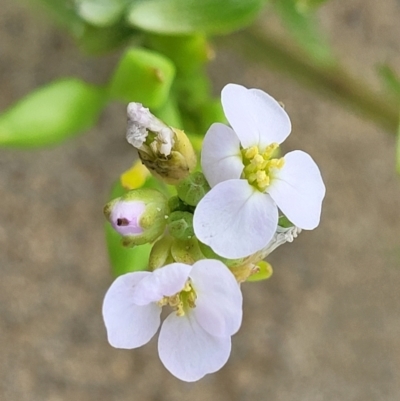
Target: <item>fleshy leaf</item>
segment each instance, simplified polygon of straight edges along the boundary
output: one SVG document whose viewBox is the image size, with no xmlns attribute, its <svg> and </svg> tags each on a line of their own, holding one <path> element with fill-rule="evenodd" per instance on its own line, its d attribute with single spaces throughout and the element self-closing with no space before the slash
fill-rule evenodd
<svg viewBox="0 0 400 401">
<path fill-rule="evenodd" d="M 121 15 L 126 4 L 126 0 L 75 0 L 77 11 L 81 18 L 92 24 L 96 26 L 103 27 L 112 25 L 117 22 Z"/>
<path fill-rule="evenodd" d="M 175 74 L 175 69 L 173 63 L 165 57 L 155 52 L 142 49 L 134 48 L 127 51 L 123 56 L 112 78 L 109 86 L 110 96 L 123 102 L 135 102 L 142 103 L 145 107 L 154 108 L 160 108 L 167 100 Z"/>
<path fill-rule="evenodd" d="M 134 26 L 147 31 L 164 34 L 186 34 L 198 32 L 211 33 L 226 33 L 247 25 L 256 17 L 261 8 L 264 4 L 265 0 L 180 0 L 148 0 L 144 1 L 138 1 L 133 3 L 128 13 L 128 21 Z"/>
<path fill-rule="evenodd" d="M 137 34 L 139 32 L 128 26 L 119 24 L 117 25 L 102 27 L 95 26 L 85 22 L 80 29 L 74 35 L 79 47 L 85 52 L 94 55 L 101 55 L 121 46 L 131 39 L 133 35 Z"/>
<path fill-rule="evenodd" d="M 27 148 L 55 144 L 60 142 L 90 128 L 95 124 L 106 101 L 106 94 L 103 88 L 96 87 L 74 78 L 65 78 L 53 82 L 29 94 L 0 115 L 0 146 Z"/>
</svg>

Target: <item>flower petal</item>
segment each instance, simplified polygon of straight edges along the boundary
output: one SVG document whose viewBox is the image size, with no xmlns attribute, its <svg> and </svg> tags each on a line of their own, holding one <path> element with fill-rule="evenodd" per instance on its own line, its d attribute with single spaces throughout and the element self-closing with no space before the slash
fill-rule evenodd
<svg viewBox="0 0 400 401">
<path fill-rule="evenodd" d="M 201 163 L 204 175 L 211 187 L 223 181 L 230 179 L 239 179 L 244 168 L 240 151 L 240 143 L 238 138 L 234 131 L 229 127 L 223 124 L 216 123 L 211 126 L 207 132 L 203 142 L 201 157 Z"/>
<path fill-rule="evenodd" d="M 147 272 L 136 272 L 123 275 L 117 278 L 112 284 L 106 294 L 103 304 L 103 316 L 107 332 L 109 343 L 114 347 L 119 348 L 130 349 L 139 347 L 147 343 L 155 334 L 160 324 L 160 319 L 161 307 L 154 303 L 144 306 L 139 306 L 134 303 L 132 299 L 132 294 L 136 285 L 152 273 Z"/>
<path fill-rule="evenodd" d="M 283 167 L 277 174 L 268 189 L 268 192 L 282 211 L 293 224 L 303 229 L 313 229 L 318 226 L 320 220 L 322 201 L 325 195 L 325 187 L 318 167 L 312 158 L 306 153 L 302 151 L 294 151 L 284 155 L 285 163 Z"/>
<path fill-rule="evenodd" d="M 289 116 L 281 105 L 270 95 L 259 89 L 250 89 L 250 91 L 253 96 L 253 106 L 258 117 L 258 124 L 260 132 L 260 140 L 259 145 L 262 149 L 274 142 L 281 144 L 289 135 L 291 131 L 291 122 Z"/>
<path fill-rule="evenodd" d="M 207 193 L 197 206 L 194 214 L 193 225 L 195 233 L 199 240 L 210 247 L 220 256 L 232 259 L 244 257 L 253 254 L 267 245 L 276 231 L 278 219 L 278 211 L 275 204 L 268 194 L 261 193 L 248 184 L 247 180 L 228 180 L 218 184 Z"/>
<path fill-rule="evenodd" d="M 234 276 L 228 268 L 221 262 L 217 260 L 202 260 L 195 263 L 190 274 L 197 297 L 196 300 L 196 306 L 192 312 L 198 323 L 211 335 L 219 337 L 225 337 L 230 336 L 237 332 L 240 327 L 242 320 L 242 304 L 243 300 L 240 288 Z"/>
<path fill-rule="evenodd" d="M 167 265 L 154 271 L 140 282 L 135 288 L 132 298 L 137 305 L 144 305 L 161 300 L 165 296 L 171 296 L 182 290 L 189 276 L 192 267 L 181 263 L 172 263 L 174 264 Z"/>
<path fill-rule="evenodd" d="M 180 317 L 173 313 L 167 317 L 162 326 L 159 337 L 158 348 L 160 358 L 165 367 L 175 376 L 181 380 L 189 382 L 197 381 L 207 374 L 217 371 L 227 362 L 231 351 L 231 337 L 216 337 L 212 336 L 204 330 L 190 314 Z"/>
<path fill-rule="evenodd" d="M 274 142 L 281 143 L 285 140 L 290 133 L 291 129 L 290 119 L 285 111 L 276 100 L 261 90 L 255 89 L 248 89 L 242 86 L 234 84 L 228 84 L 223 89 L 221 95 L 221 100 L 225 114 L 230 124 L 239 138 L 243 147 L 258 146 L 262 148 Z"/>
</svg>

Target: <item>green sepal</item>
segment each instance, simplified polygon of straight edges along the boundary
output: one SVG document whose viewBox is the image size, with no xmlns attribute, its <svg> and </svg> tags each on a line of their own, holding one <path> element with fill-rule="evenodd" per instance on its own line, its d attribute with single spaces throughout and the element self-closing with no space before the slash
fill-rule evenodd
<svg viewBox="0 0 400 401">
<path fill-rule="evenodd" d="M 128 21 L 131 25 L 150 32 L 162 34 L 188 34 L 202 32 L 210 34 L 225 33 L 233 31 L 250 23 L 257 15 L 266 1 L 264 0 L 154 0 L 134 1 L 131 7 L 128 11 Z"/>
<path fill-rule="evenodd" d="M 107 100 L 106 93 L 104 89 L 73 78 L 65 78 L 53 82 L 32 92 L 12 106 L 0 116 L 0 146 L 27 148 L 56 144 L 92 127 L 96 122 Z"/>
<path fill-rule="evenodd" d="M 149 270 L 152 271 L 174 262 L 171 253 L 171 247 L 174 241 L 173 237 L 165 235 L 154 243 L 150 253 L 149 260 Z"/>
<path fill-rule="evenodd" d="M 130 48 L 122 57 L 112 77 L 109 87 L 109 91 L 110 97 L 127 103 L 132 102 L 142 103 L 146 107 L 154 109 L 160 108 L 167 101 L 175 74 L 175 69 L 173 63 L 165 57 L 155 52 L 143 49 L 135 48 Z"/>
<path fill-rule="evenodd" d="M 278 225 L 283 228 L 289 228 L 294 226 L 294 225 L 286 216 L 282 215 L 280 217 L 279 215 Z"/>
<path fill-rule="evenodd" d="M 201 251 L 199 245 L 199 241 L 195 238 L 187 240 L 181 240 L 175 239 L 171 247 L 171 254 L 175 262 L 188 264 L 191 265 L 197 261 L 205 258 Z"/>
<path fill-rule="evenodd" d="M 257 267 L 260 268 L 258 272 L 249 276 L 246 281 L 250 282 L 254 282 L 268 279 L 272 276 L 273 272 L 272 266 L 267 262 L 263 260 L 257 263 Z"/>
<path fill-rule="evenodd" d="M 191 206 L 196 206 L 205 195 L 210 190 L 210 186 L 202 172 L 194 172 L 177 185 L 177 191 L 179 198 L 187 204 Z"/>
<path fill-rule="evenodd" d="M 176 211 L 171 213 L 170 214 L 168 220 L 168 231 L 170 235 L 177 239 L 184 240 L 188 240 L 194 236 L 193 221 L 193 214 L 189 212 L 181 211 Z"/>
</svg>

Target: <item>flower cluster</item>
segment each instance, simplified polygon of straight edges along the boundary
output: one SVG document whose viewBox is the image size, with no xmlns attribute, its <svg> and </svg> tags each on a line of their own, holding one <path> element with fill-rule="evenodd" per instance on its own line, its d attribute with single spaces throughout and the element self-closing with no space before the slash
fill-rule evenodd
<svg viewBox="0 0 400 401">
<path fill-rule="evenodd" d="M 319 223 L 325 187 L 317 165 L 307 153 L 297 150 L 281 156 L 280 145 L 291 132 L 290 119 L 281 105 L 263 91 L 229 83 L 223 90 L 221 98 L 224 112 L 230 126 L 219 123 L 212 124 L 205 136 L 201 152 L 201 171 L 193 172 L 196 165 L 196 156 L 188 137 L 180 130 L 168 126 L 159 120 L 140 104 L 132 103 L 128 106 L 128 124 L 127 139 L 137 150 L 141 161 L 158 180 L 176 186 L 176 195 L 169 196 L 155 189 L 143 188 L 132 189 L 106 205 L 104 211 L 113 228 L 123 237 L 122 243 L 129 247 L 152 244 L 147 271 L 136 271 L 135 266 L 130 267 L 131 272 L 118 277 L 107 292 L 103 307 L 103 314 L 110 344 L 118 348 L 136 348 L 145 344 L 154 336 L 161 324 L 160 314 L 163 307 L 170 308 L 171 314 L 162 322 L 158 343 L 159 356 L 166 368 L 174 375 L 183 381 L 194 381 L 220 369 L 227 361 L 231 348 L 231 336 L 238 331 L 242 320 L 242 297 L 239 283 L 270 277 L 269 264 L 263 261 L 278 246 L 294 240 L 302 230 L 313 230 Z"/>
</svg>

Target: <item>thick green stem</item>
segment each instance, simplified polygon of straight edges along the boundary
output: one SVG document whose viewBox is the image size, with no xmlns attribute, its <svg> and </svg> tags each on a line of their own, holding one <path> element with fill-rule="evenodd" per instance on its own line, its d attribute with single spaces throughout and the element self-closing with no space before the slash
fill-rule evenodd
<svg viewBox="0 0 400 401">
<path fill-rule="evenodd" d="M 292 77 L 329 97 L 334 98 L 343 105 L 348 106 L 387 131 L 393 134 L 397 132 L 398 124 L 398 105 L 386 97 L 376 92 L 360 79 L 353 77 L 339 65 L 335 63 L 318 63 L 302 51 L 287 41 L 277 37 L 257 27 L 253 27 L 245 31 L 218 40 L 218 45 L 233 47 L 249 60 L 274 68 Z"/>
</svg>

